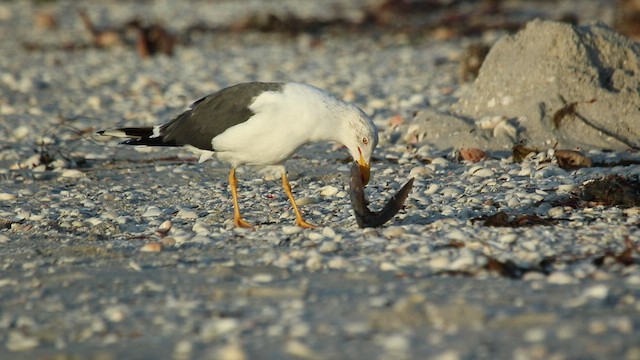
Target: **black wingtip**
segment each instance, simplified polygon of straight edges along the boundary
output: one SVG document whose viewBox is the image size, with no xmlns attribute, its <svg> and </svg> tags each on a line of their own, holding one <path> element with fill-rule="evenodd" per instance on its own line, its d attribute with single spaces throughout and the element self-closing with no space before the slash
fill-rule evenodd
<svg viewBox="0 0 640 360">
<path fill-rule="evenodd" d="M 103 134 L 104 136 L 105 131 L 106 130 L 100 130 L 102 131 L 98 131 L 95 133 L 102 136 Z"/>
</svg>

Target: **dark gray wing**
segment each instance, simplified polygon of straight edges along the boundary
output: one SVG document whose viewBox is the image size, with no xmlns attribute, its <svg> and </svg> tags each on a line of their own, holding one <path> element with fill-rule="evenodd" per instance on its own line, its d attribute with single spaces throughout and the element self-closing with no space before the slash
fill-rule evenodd
<svg viewBox="0 0 640 360">
<path fill-rule="evenodd" d="M 192 104 L 187 110 L 160 127 L 160 137 L 164 144 L 173 146 L 190 145 L 203 150 L 214 150 L 211 145 L 212 139 L 221 134 L 229 128 L 246 121 L 254 114 L 249 108 L 255 97 L 266 91 L 282 91 L 283 83 L 250 82 L 231 86 L 200 99 Z"/>
</svg>

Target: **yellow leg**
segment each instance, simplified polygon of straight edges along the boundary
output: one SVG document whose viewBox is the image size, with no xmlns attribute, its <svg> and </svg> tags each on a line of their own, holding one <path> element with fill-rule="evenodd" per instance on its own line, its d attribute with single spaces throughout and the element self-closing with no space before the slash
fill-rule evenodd
<svg viewBox="0 0 640 360">
<path fill-rule="evenodd" d="M 229 178 L 229 182 L 233 199 L 234 211 L 234 222 L 235 226 L 245 228 L 252 228 L 253 226 L 249 223 L 242 219 L 239 208 L 238 200 L 237 187 L 237 179 L 235 173 L 235 167 L 232 167 L 230 171 Z"/>
<path fill-rule="evenodd" d="M 289 199 L 293 207 L 296 217 L 296 222 L 297 226 L 304 228 L 315 228 L 316 226 L 309 223 L 304 220 L 296 204 L 294 197 L 292 193 L 291 187 L 286 176 L 286 172 L 282 171 L 282 184 L 283 188 Z"/>
</svg>

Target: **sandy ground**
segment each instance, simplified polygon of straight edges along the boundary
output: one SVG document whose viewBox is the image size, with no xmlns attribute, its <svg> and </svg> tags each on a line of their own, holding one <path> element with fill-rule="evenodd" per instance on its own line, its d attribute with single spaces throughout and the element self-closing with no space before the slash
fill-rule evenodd
<svg viewBox="0 0 640 360">
<path fill-rule="evenodd" d="M 64 42 L 91 43 L 71 1 L 40 4 L 13 2 L 0 4 L 2 55 L 0 59 L 0 164 L 0 358 L 5 359 L 275 359 L 640 359 L 640 236 L 638 207 L 571 207 L 565 200 L 586 181 L 609 175 L 639 176 L 639 165 L 606 166 L 566 171 L 540 157 L 518 164 L 500 157 L 473 164 L 454 160 L 448 152 L 403 142 L 404 134 L 388 125 L 427 107 L 444 110 L 474 88 L 458 81 L 458 59 L 465 45 L 478 37 L 415 37 L 373 29 L 364 33 L 329 30 L 291 35 L 252 32 L 196 34 L 190 44 L 177 46 L 174 55 L 140 60 L 133 47 L 59 49 Z M 259 225 L 252 232 L 232 229 L 226 165 L 214 162 L 197 165 L 194 155 L 176 150 L 137 151 L 91 135 L 98 129 L 126 124 L 154 124 L 175 114 L 200 96 L 229 84 L 250 80 L 279 80 L 311 82 L 360 105 L 382 129 L 368 193 L 373 208 L 379 208 L 411 175 L 417 182 L 404 210 L 382 229 L 358 229 L 349 204 L 347 153 L 325 144 L 306 147 L 287 163 L 295 191 L 309 220 L 322 226 L 313 230 L 299 230 L 277 180 L 240 172 L 242 204 L 246 218 Z M 218 7 L 204 2 L 88 3 L 86 8 L 100 26 L 122 23 L 136 14 L 167 20 L 175 32 L 203 19 L 213 26 L 241 17 L 243 8 L 264 11 L 269 5 L 251 2 L 221 2 Z M 609 1 L 558 2 L 504 2 L 515 18 L 532 12 L 552 18 L 553 11 L 576 11 L 581 21 L 613 19 Z M 521 228 L 486 227 L 475 219 L 500 212 L 540 217 L 547 223 Z M 284 8 L 331 17 L 331 7 L 317 7 L 316 2 L 285 2 Z M 635 152 L 593 152 L 589 155 L 602 162 L 638 157 Z M 34 20 L 36 13 L 54 14 L 59 27 L 50 29 Z M 480 37 L 491 43 L 504 34 L 489 30 Z M 353 2 L 346 12 L 357 19 L 356 10 L 368 2 Z M 30 50 L 24 43 L 54 44 L 48 49 Z M 56 163 L 40 164 L 41 154 L 52 155 Z"/>
</svg>

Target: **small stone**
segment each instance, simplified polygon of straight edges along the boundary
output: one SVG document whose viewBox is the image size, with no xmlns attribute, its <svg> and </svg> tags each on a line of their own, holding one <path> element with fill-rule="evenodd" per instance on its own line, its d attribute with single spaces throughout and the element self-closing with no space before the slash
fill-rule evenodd
<svg viewBox="0 0 640 360">
<path fill-rule="evenodd" d="M 16 195 L 8 193 L 0 193 L 0 201 L 5 201 L 14 200 L 16 197 Z"/>
<path fill-rule="evenodd" d="M 302 227 L 294 226 L 283 226 L 282 228 L 282 232 L 286 235 L 291 235 L 295 234 L 300 233 L 304 230 Z"/>
<path fill-rule="evenodd" d="M 328 197 L 335 196 L 339 191 L 340 190 L 336 187 L 328 185 L 329 186 L 325 186 L 320 189 L 320 194 L 323 196 Z"/>
<path fill-rule="evenodd" d="M 167 220 L 163 222 L 162 222 L 158 228 L 157 228 L 156 232 L 163 235 L 167 234 L 170 230 L 172 226 L 172 225 L 171 221 Z"/>
<path fill-rule="evenodd" d="M 423 178 L 433 173 L 431 169 L 424 166 L 419 166 L 412 168 L 409 173 L 409 178 Z"/>
<path fill-rule="evenodd" d="M 393 334 L 395 335 L 390 335 L 382 339 L 382 345 L 387 351 L 392 352 L 400 352 L 404 353 L 404 352 L 408 351 L 409 347 L 410 347 L 410 343 L 409 339 L 405 336 L 400 334 Z"/>
<path fill-rule="evenodd" d="M 400 237 L 406 233 L 406 231 L 403 227 L 399 226 L 390 226 L 382 231 L 383 235 L 388 238 L 393 238 Z"/>
<path fill-rule="evenodd" d="M 398 270 L 397 266 L 389 262 L 382 262 L 379 267 L 381 271 L 396 271 Z"/>
<path fill-rule="evenodd" d="M 164 247 L 171 247 L 175 245 L 176 244 L 176 240 L 174 238 L 170 237 L 165 237 L 161 239 L 160 242 L 163 246 Z"/>
<path fill-rule="evenodd" d="M 252 281 L 258 283 L 269 283 L 273 281 L 273 279 L 274 279 L 272 274 L 264 273 L 258 273 L 260 274 L 256 274 L 252 277 Z"/>
<path fill-rule="evenodd" d="M 78 170 L 74 169 L 67 169 L 63 171 L 62 170 L 61 176 L 64 177 L 69 178 L 73 178 L 84 177 L 85 175 L 84 173 Z"/>
<path fill-rule="evenodd" d="M 312 197 L 299 197 L 301 198 L 296 198 L 296 204 L 299 206 L 303 206 L 315 203 L 317 202 L 317 199 Z"/>
<path fill-rule="evenodd" d="M 444 352 L 439 354 L 434 357 L 433 356 L 433 360 L 459 360 L 461 357 L 459 353 L 454 350 L 448 350 Z"/>
<path fill-rule="evenodd" d="M 371 332 L 371 328 L 369 324 L 365 322 L 350 322 L 345 325 L 344 326 L 344 332 L 349 336 L 361 336 L 366 335 Z"/>
<path fill-rule="evenodd" d="M 327 262 L 327 266 L 331 269 L 345 269 L 349 267 L 351 265 L 348 260 L 340 256 L 336 256 L 332 258 Z"/>
<path fill-rule="evenodd" d="M 556 206 L 558 207 L 554 207 L 548 210 L 548 215 L 551 217 L 560 217 L 564 215 L 564 208 L 561 206 Z"/>
<path fill-rule="evenodd" d="M 106 319 L 112 322 L 120 322 L 125 319 L 129 312 L 129 308 L 123 305 L 117 305 L 106 308 L 104 311 L 104 315 Z"/>
<path fill-rule="evenodd" d="M 23 351 L 29 350 L 39 346 L 39 340 L 36 338 L 27 336 L 21 332 L 17 331 L 13 331 L 9 333 L 8 338 L 6 344 L 7 349 L 14 352 Z"/>
<path fill-rule="evenodd" d="M 196 211 L 185 209 L 181 209 L 181 211 L 180 209 L 176 215 L 176 218 L 188 220 L 196 219 L 199 217 Z"/>
<path fill-rule="evenodd" d="M 567 273 L 559 271 L 550 274 L 547 278 L 547 282 L 553 284 L 570 284 L 576 282 L 576 281 L 577 280 Z"/>
<path fill-rule="evenodd" d="M 317 354 L 310 348 L 301 342 L 297 340 L 289 340 L 286 344 L 284 349 L 286 353 L 296 358 L 307 359 L 317 359 L 321 357 Z"/>
<path fill-rule="evenodd" d="M 322 269 L 322 258 L 319 254 L 314 256 L 310 256 L 307 260 L 305 264 L 308 270 L 312 271 L 316 271 Z"/>
<path fill-rule="evenodd" d="M 192 230 L 198 235 L 207 236 L 210 232 L 209 228 L 203 223 L 200 221 L 196 221 L 192 228 Z"/>
<path fill-rule="evenodd" d="M 232 342 L 219 349 L 216 353 L 215 359 L 226 360 L 245 360 L 248 358 L 247 355 L 241 346 L 236 342 Z"/>
<path fill-rule="evenodd" d="M 518 235 L 516 234 L 511 233 L 509 234 L 504 234 L 499 237 L 498 240 L 499 241 L 503 243 L 509 244 L 513 243 L 518 239 Z"/>
<path fill-rule="evenodd" d="M 602 300 L 606 298 L 608 296 L 609 290 L 607 286 L 603 284 L 598 284 L 600 285 L 595 285 L 588 288 L 584 290 L 583 295 L 589 298 L 590 298 Z"/>
<path fill-rule="evenodd" d="M 323 241 L 318 250 L 320 253 L 324 254 L 329 253 L 333 253 L 339 250 L 339 244 L 333 241 Z"/>
<path fill-rule="evenodd" d="M 437 193 L 440 188 L 440 186 L 436 184 L 431 184 L 423 193 L 426 195 L 431 195 Z"/>
<path fill-rule="evenodd" d="M 152 243 L 148 243 L 142 246 L 140 249 L 141 252 L 158 252 L 162 251 L 162 244 L 159 242 L 150 242 Z"/>
<path fill-rule="evenodd" d="M 448 268 L 450 264 L 450 262 L 449 258 L 444 256 L 439 256 L 441 257 L 436 257 L 430 260 L 429 262 L 429 266 L 434 269 L 437 270 L 442 270 Z"/>
<path fill-rule="evenodd" d="M 544 329 L 540 328 L 535 328 L 527 330 L 524 334 L 524 339 L 528 342 L 539 342 L 543 341 L 546 337 L 546 332 Z"/>
<path fill-rule="evenodd" d="M 16 140 L 20 140 L 26 137 L 29 133 L 29 129 L 27 126 L 21 125 L 22 126 L 18 126 L 12 133 L 12 137 Z"/>
<path fill-rule="evenodd" d="M 157 217 L 162 215 L 162 211 L 157 207 L 155 206 L 151 206 L 147 208 L 144 214 L 142 214 L 142 217 Z"/>
<path fill-rule="evenodd" d="M 330 227 L 324 227 L 322 230 L 322 235 L 328 238 L 335 238 L 336 236 L 336 234 L 334 230 Z"/>
</svg>

